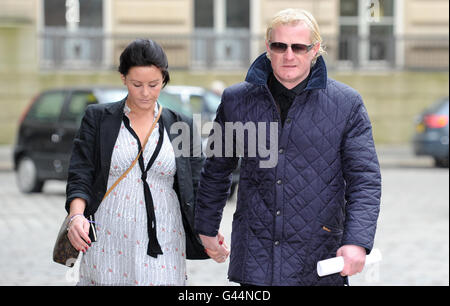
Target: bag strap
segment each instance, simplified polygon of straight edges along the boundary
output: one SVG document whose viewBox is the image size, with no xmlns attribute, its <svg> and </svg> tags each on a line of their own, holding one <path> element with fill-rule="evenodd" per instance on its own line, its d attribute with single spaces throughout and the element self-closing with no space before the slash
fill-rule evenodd
<svg viewBox="0 0 450 306">
<path fill-rule="evenodd" d="M 149 138 L 157 123 L 161 115 L 163 107 L 161 106 L 160 105 L 158 114 L 151 127 L 139 152 L 137 156 L 134 160 L 130 166 L 114 183 L 106 192 L 102 200 L 103 201 L 109 194 L 118 184 L 131 170 L 134 167 L 142 153 L 147 143 Z"/>
</svg>

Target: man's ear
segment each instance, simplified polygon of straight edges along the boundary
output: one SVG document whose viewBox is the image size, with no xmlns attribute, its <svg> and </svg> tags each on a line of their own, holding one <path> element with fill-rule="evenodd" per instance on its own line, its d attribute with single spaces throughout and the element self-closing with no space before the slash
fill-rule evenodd
<svg viewBox="0 0 450 306">
<path fill-rule="evenodd" d="M 314 55 L 315 58 L 316 56 L 319 51 L 321 44 L 322 43 L 318 42 L 314 45 L 313 49 Z"/>
<path fill-rule="evenodd" d="M 124 75 L 122 74 L 120 74 L 121 79 L 124 85 L 126 85 L 126 81 L 125 83 L 126 80 Z"/>
</svg>

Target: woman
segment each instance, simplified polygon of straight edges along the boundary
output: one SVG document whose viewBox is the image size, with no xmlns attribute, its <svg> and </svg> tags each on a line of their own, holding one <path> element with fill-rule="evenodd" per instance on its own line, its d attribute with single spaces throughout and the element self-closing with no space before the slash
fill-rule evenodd
<svg viewBox="0 0 450 306">
<path fill-rule="evenodd" d="M 68 176 L 66 209 L 71 219 L 68 228 L 68 237 L 73 246 L 84 253 L 80 268 L 80 285 L 184 285 L 186 278 L 186 259 L 204 259 L 209 257 L 192 227 L 195 198 L 203 159 L 199 157 L 176 157 L 170 140 L 179 135 L 169 133 L 171 124 L 180 121 L 187 122 L 192 132 L 192 121 L 167 109 L 163 110 L 137 163 L 107 196 L 102 200 L 107 190 L 130 166 L 136 157 L 160 110 L 157 100 L 161 90 L 169 80 L 167 57 L 161 47 L 152 40 L 135 40 L 121 53 L 119 70 L 123 83 L 128 89 L 128 96 L 121 102 L 91 105 L 87 109 L 75 141 Z"/>
</svg>

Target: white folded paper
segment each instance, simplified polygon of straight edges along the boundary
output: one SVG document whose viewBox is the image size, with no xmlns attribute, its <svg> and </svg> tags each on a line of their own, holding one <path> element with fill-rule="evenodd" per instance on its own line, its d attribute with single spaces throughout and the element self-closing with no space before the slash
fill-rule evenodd
<svg viewBox="0 0 450 306">
<path fill-rule="evenodd" d="M 317 272 L 320 277 L 332 274 L 341 272 L 344 267 L 344 260 L 342 256 L 338 256 L 340 257 L 336 257 L 320 261 L 317 264 Z M 373 249 L 370 254 L 366 256 L 365 265 L 364 267 L 381 261 L 382 259 L 381 253 L 379 249 Z"/>
</svg>

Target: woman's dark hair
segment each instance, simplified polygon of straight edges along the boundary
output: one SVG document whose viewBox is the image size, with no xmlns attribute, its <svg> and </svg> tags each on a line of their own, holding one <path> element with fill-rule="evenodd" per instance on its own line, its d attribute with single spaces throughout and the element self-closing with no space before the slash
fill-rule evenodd
<svg viewBox="0 0 450 306">
<path fill-rule="evenodd" d="M 119 72 L 125 76 L 126 76 L 131 68 L 137 66 L 156 66 L 161 70 L 163 78 L 163 87 L 168 83 L 170 79 L 168 69 L 168 62 L 167 57 L 164 51 L 160 45 L 154 41 L 150 39 L 136 39 L 127 46 L 124 50 L 120 56 L 120 63 L 118 69 Z"/>
</svg>

